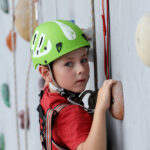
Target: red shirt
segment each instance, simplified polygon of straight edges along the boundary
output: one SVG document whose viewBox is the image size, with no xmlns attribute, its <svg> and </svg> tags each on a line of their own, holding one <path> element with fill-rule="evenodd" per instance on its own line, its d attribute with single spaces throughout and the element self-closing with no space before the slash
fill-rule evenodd
<svg viewBox="0 0 150 150">
<path fill-rule="evenodd" d="M 60 111 L 59 115 L 56 117 L 53 128 L 52 133 L 52 137 L 57 144 L 63 147 L 66 147 L 72 150 L 75 150 L 79 144 L 85 141 L 88 136 L 91 126 L 92 122 L 92 118 L 81 106 L 75 105 L 68 105 Z M 65 103 L 70 104 L 66 98 L 61 96 L 60 94 L 54 93 L 50 93 L 49 90 L 49 86 L 45 87 L 43 96 L 41 100 L 41 105 L 45 112 L 44 112 L 46 115 L 46 110 L 48 110 L 48 108 L 53 108 L 57 106 L 58 104 Z M 54 145 L 52 148 L 53 150 L 57 150 Z"/>
</svg>

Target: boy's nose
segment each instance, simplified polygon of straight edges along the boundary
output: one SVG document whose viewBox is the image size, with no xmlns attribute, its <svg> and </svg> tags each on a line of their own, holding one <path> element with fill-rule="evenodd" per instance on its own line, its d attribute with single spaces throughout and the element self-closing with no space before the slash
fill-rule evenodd
<svg viewBox="0 0 150 150">
<path fill-rule="evenodd" d="M 78 75 L 83 73 L 85 69 L 83 65 L 82 64 L 78 64 L 77 69 L 77 73 Z"/>
</svg>

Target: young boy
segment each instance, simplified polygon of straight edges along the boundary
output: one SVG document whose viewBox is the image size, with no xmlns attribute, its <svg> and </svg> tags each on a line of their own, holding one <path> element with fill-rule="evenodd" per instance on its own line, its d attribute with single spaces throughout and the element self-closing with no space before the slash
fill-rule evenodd
<svg viewBox="0 0 150 150">
<path fill-rule="evenodd" d="M 31 41 L 31 51 L 32 59 L 35 69 L 39 64 L 39 71 L 42 76 L 47 84 L 42 93 L 41 96 L 39 111 L 40 113 L 40 120 L 41 140 L 43 144 L 43 148 L 48 149 L 52 149 L 48 145 L 47 140 L 52 139 L 52 148 L 54 150 L 62 149 L 81 150 L 106 150 L 106 111 L 110 106 L 111 88 L 117 82 L 113 80 L 108 80 L 104 81 L 102 88 L 98 91 L 97 101 L 95 109 L 93 119 L 89 113 L 80 105 L 73 103 L 74 99 L 78 99 L 79 94 L 84 91 L 89 78 L 89 70 L 88 57 L 87 50 L 90 45 L 83 33 L 76 25 L 70 22 L 62 20 L 54 20 L 56 21 L 47 22 L 40 25 L 36 28 L 35 32 Z M 56 117 L 54 123 L 52 127 L 52 138 L 47 136 L 51 130 L 45 130 L 46 126 L 44 120 L 41 116 L 45 116 L 49 108 L 54 109 L 62 104 L 66 104 Z M 46 120 L 47 122 L 50 120 Z"/>
</svg>

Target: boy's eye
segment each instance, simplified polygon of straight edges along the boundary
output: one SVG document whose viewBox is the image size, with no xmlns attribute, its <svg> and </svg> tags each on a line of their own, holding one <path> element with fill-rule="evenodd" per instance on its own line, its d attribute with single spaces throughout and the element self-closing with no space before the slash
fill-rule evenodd
<svg viewBox="0 0 150 150">
<path fill-rule="evenodd" d="M 67 62 L 65 65 L 65 66 L 70 67 L 74 64 L 71 62 Z"/>
<path fill-rule="evenodd" d="M 89 60 L 86 58 L 85 58 L 81 60 L 81 63 L 85 63 Z"/>
</svg>

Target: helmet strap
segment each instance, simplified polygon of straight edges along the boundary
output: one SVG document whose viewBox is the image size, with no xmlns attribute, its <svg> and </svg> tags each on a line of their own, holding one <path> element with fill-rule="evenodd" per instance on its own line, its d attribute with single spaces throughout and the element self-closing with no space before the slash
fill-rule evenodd
<svg viewBox="0 0 150 150">
<path fill-rule="evenodd" d="M 54 90 L 58 92 L 59 92 L 63 89 L 61 88 L 59 88 L 55 86 L 50 82 L 49 83 L 49 87 Z"/>
<path fill-rule="evenodd" d="M 52 80 L 56 83 L 56 82 L 53 75 L 51 65 L 49 63 L 47 66 L 49 70 Z"/>
<path fill-rule="evenodd" d="M 64 89 L 59 86 L 59 85 L 54 78 L 51 65 L 49 64 L 46 66 L 49 68 L 51 77 L 52 77 L 53 82 L 57 85 L 57 87 L 55 86 L 51 83 L 49 83 L 49 87 L 54 90 L 60 93 L 61 95 L 66 97 L 66 93 Z"/>
<path fill-rule="evenodd" d="M 60 93 L 61 96 L 65 97 L 69 100 L 71 101 L 72 100 L 76 102 L 79 98 L 80 93 L 75 93 L 67 90 L 63 88 L 59 88 L 55 86 L 51 83 L 49 83 L 49 87 L 54 90 Z"/>
<path fill-rule="evenodd" d="M 85 107 L 84 106 L 84 105 L 83 100 L 82 102 L 84 96 L 88 93 L 90 93 L 93 98 L 92 94 L 93 92 L 89 90 L 86 91 L 81 94 L 82 93 L 75 93 L 67 90 L 63 88 L 59 88 L 55 86 L 51 83 L 49 83 L 50 88 L 54 90 L 59 92 L 61 96 L 66 97 L 69 102 L 76 105 L 80 105 L 82 107 L 87 111 L 90 113 L 93 113 L 94 111 L 94 109 L 89 109 Z"/>
<path fill-rule="evenodd" d="M 57 87 L 52 84 L 53 85 L 50 85 L 51 88 L 56 91 L 60 92 L 61 88 L 62 89 L 56 81 L 53 74 L 52 68 L 50 64 L 48 64 L 47 67 L 49 68 L 50 74 L 52 79 L 55 84 L 56 86 L 57 84 Z M 51 83 L 50 82 L 50 84 L 51 84 Z"/>
</svg>

